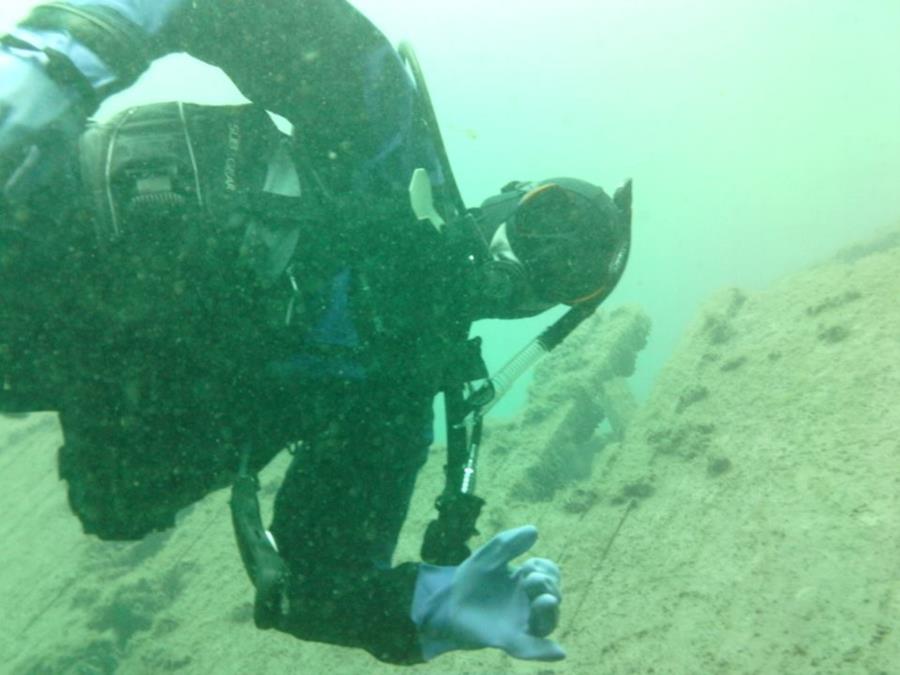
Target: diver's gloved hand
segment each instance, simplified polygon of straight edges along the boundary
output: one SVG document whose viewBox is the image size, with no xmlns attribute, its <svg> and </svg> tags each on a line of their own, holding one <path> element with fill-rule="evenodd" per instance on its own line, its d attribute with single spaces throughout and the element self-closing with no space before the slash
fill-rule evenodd
<svg viewBox="0 0 900 675">
<path fill-rule="evenodd" d="M 412 617 L 418 627 L 424 658 L 428 660 L 444 652 L 457 649 L 499 648 L 518 659 L 550 661 L 565 658 L 565 653 L 559 644 L 547 637 L 557 626 L 561 599 L 559 569 L 553 561 L 532 558 L 516 569 L 509 566 L 510 561 L 529 550 L 537 539 L 537 530 L 531 525 L 501 532 L 457 567 L 443 567 L 421 564 L 413 598 Z"/>
<path fill-rule="evenodd" d="M 0 46 L 0 185 L 6 198 L 16 200 L 40 183 L 41 173 L 56 154 L 79 133 L 83 126 L 87 112 L 78 91 L 66 89 L 47 75 L 40 53 Z"/>
</svg>

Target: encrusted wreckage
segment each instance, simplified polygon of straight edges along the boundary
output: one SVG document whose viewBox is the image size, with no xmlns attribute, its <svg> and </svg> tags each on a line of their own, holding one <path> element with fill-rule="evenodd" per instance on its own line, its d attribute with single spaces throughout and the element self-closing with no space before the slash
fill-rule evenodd
<svg viewBox="0 0 900 675">
<path fill-rule="evenodd" d="M 526 407 L 520 418 L 490 436 L 490 453 L 512 452 L 530 462 L 522 479 L 513 488 L 513 497 L 529 500 L 548 500 L 566 483 L 589 475 L 593 457 L 612 440 L 621 440 L 637 407 L 628 379 L 634 373 L 637 356 L 646 345 L 651 321 L 641 310 L 633 307 L 622 307 L 610 312 L 600 312 L 582 326 L 536 368 Z"/>
</svg>

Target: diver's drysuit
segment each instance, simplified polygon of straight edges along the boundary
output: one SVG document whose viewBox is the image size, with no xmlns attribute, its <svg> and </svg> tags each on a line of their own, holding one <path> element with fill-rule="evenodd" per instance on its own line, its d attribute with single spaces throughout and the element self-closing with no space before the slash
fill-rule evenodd
<svg viewBox="0 0 900 675">
<path fill-rule="evenodd" d="M 170 103 L 129 111 L 81 138 L 78 166 L 61 167 L 29 205 L 5 219 L 4 238 L 11 255 L 3 267 L 4 403 L 6 410 L 59 409 L 66 441 L 59 454 L 60 474 L 68 481 L 70 503 L 88 532 L 107 539 L 134 539 L 174 524 L 175 512 L 232 480 L 242 452 L 249 446 L 254 471 L 285 446 L 302 440 L 276 499 L 272 533 L 290 570 L 289 612 L 278 627 L 302 638 L 362 647 L 379 658 L 403 664 L 422 660 L 415 626 L 408 616 L 417 565 L 390 566 L 391 554 L 431 438 L 432 402 L 465 341 L 468 320 L 450 289 L 461 285 L 454 264 L 462 248 L 411 215 L 407 187 L 413 168 L 428 168 L 439 190 L 442 174 L 421 124 L 413 85 L 393 49 L 370 23 L 344 2 L 269 2 L 250 6 L 201 1 L 146 3 L 146 14 L 131 18 L 146 31 L 142 39 L 108 13 L 112 30 L 93 30 L 104 6 L 120 9 L 112 2 L 70 3 L 93 10 L 88 21 L 73 13 L 38 10 L 15 35 L 25 38 L 62 22 L 118 72 L 97 90 L 104 94 L 130 84 L 151 57 L 182 50 L 221 67 L 254 102 L 287 118 L 295 127 L 293 141 L 280 134 L 258 106 L 211 109 Z M 270 31 L 275 21 L 292 23 L 291 30 Z"/>
<path fill-rule="evenodd" d="M 71 504 L 87 531 L 108 539 L 132 539 L 173 524 L 175 512 L 235 478 L 232 511 L 242 557 L 257 588 L 256 622 L 307 639 L 361 647 L 383 660 L 411 664 L 454 649 L 497 647 L 518 658 L 556 661 L 566 654 L 548 635 L 558 624 L 559 570 L 553 562 L 533 558 L 514 570 L 508 564 L 532 546 L 538 533 L 529 526 L 502 532 L 470 556 L 466 545 L 482 502 L 471 492 L 483 412 L 501 389 L 593 312 L 620 279 L 630 250 L 630 182 L 610 197 L 600 188 L 572 178 L 509 186 L 480 210 L 467 211 L 453 182 L 420 77 L 416 87 L 382 34 L 343 0 L 235 4 L 216 0 L 73 0 L 39 6 L 0 46 L 0 175 L 5 179 L 0 235 L 0 410 L 58 409 L 66 440 L 58 459 Z M 156 56 L 182 50 L 223 68 L 256 105 L 218 108 L 167 104 L 134 109 L 88 131 L 74 148 L 72 130 L 103 97 L 130 84 Z M 431 437 L 431 400 L 443 389 L 450 415 L 447 485 L 423 548 L 423 563 L 390 567 L 391 554 Z M 468 330 L 472 318 L 530 316 L 561 302 L 572 308 L 490 380 Z M 259 519 L 253 475 L 286 445 L 296 454 L 276 498 L 271 542 Z M 263 110 L 278 112 L 295 125 L 292 139 L 277 131 Z"/>
</svg>

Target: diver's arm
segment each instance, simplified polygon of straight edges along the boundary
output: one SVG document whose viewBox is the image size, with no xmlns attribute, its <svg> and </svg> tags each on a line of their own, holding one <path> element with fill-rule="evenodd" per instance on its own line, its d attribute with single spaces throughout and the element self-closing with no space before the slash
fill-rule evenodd
<svg viewBox="0 0 900 675">
<path fill-rule="evenodd" d="M 85 100 L 90 113 L 106 97 L 131 85 L 149 66 L 153 60 L 173 50 L 172 42 L 166 38 L 168 28 L 183 20 L 192 6 L 191 0 L 70 0 L 40 4 L 5 37 L 8 46 L 23 51 L 30 48 L 36 59 L 46 64 L 48 72 L 66 88 L 76 90 Z"/>
<path fill-rule="evenodd" d="M 69 60 L 102 97 L 128 87 L 156 58 L 181 50 L 223 69 L 252 100 L 283 114 L 290 113 L 299 101 L 316 101 L 327 74 L 328 88 L 341 93 L 360 69 L 354 65 L 367 50 L 387 44 L 377 29 L 344 0 L 268 0 L 264 3 L 234 3 L 223 0 L 69 0 L 40 4 L 9 33 L 12 38 L 42 51 L 50 51 Z M 341 98 L 337 92 L 329 98 Z"/>
<path fill-rule="evenodd" d="M 221 0 L 197 0 L 183 20 L 173 21 L 167 44 L 221 68 L 250 100 L 289 119 L 300 131 L 304 151 L 333 193 L 405 194 L 413 169 L 423 166 L 434 168 L 428 139 L 423 138 L 416 123 L 417 98 L 412 82 L 388 40 L 376 27 L 345 0 L 268 0 L 264 3 L 232 3 Z"/>
<path fill-rule="evenodd" d="M 565 657 L 561 647 L 546 636 L 556 627 L 560 599 L 558 570 L 552 562 L 533 558 L 517 569 L 508 564 L 532 546 L 538 533 L 530 526 L 501 533 L 455 568 L 412 563 L 391 567 L 391 557 L 408 507 L 418 469 L 425 460 L 430 439 L 431 396 L 404 390 L 403 383 L 363 381 L 334 388 L 335 402 L 320 402 L 329 424 L 298 451 L 282 483 L 275 504 L 271 533 L 290 572 L 288 585 L 289 611 L 276 624 L 278 629 L 303 639 L 363 648 L 381 660 L 401 664 L 419 663 L 453 650 L 495 647 L 524 660 L 555 660 Z"/>
<path fill-rule="evenodd" d="M 0 37 L 0 183 L 5 201 L 21 202 L 42 184 L 42 175 L 75 140 L 88 117 L 105 97 L 130 85 L 149 65 L 152 59 L 170 51 L 163 36 L 164 28 L 177 22 L 174 16 L 191 6 L 190 0 L 74 0 L 68 3 L 49 3 L 39 6 L 8 34 Z"/>
<path fill-rule="evenodd" d="M 243 93 L 255 103 L 280 114 L 304 130 L 304 148 L 311 158 L 332 171 L 327 180 L 336 191 L 382 191 L 406 186 L 412 169 L 423 164 L 413 129 L 414 88 L 387 39 L 345 0 L 268 0 L 264 3 L 236 3 L 223 0 L 71 0 L 38 6 L 9 36 L 19 50 L 30 50 L 29 58 L 43 67 L 90 114 L 104 98 L 131 85 L 156 57 L 182 51 L 223 69 Z"/>
</svg>

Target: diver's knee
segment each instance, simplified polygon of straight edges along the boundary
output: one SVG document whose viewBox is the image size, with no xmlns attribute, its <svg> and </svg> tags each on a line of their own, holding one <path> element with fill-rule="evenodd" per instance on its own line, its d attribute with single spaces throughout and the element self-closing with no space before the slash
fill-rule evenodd
<svg viewBox="0 0 900 675">
<path fill-rule="evenodd" d="M 70 485 L 69 498 L 70 507 L 81 523 L 84 534 L 93 535 L 104 541 L 138 541 L 152 533 L 168 529 L 175 525 L 175 513 L 133 508 L 124 508 L 114 503 L 118 500 L 111 500 L 101 495 L 86 499 L 74 492 Z"/>
<path fill-rule="evenodd" d="M 71 510 L 79 520 L 85 533 L 109 541 L 131 541 L 140 540 L 150 533 L 167 529 L 175 525 L 175 510 L 162 501 L 152 504 L 147 495 L 133 489 L 131 480 L 118 478 L 104 467 L 90 467 L 76 461 L 62 446 L 59 456 L 59 477 L 67 483 L 68 501 Z"/>
</svg>

